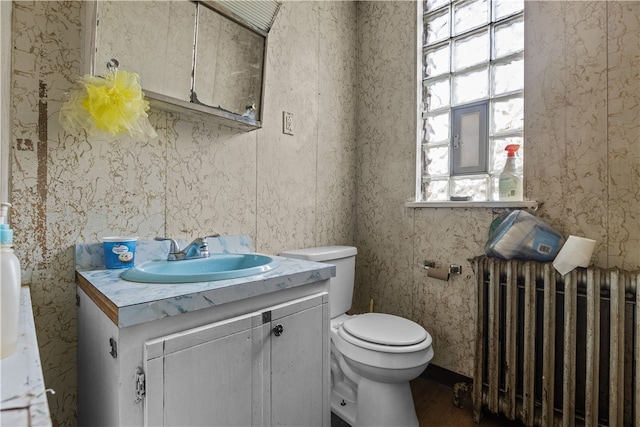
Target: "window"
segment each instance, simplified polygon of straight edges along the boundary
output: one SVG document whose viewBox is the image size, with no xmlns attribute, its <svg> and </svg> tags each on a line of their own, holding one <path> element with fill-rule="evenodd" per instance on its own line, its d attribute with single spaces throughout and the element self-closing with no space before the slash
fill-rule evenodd
<svg viewBox="0 0 640 427">
<path fill-rule="evenodd" d="M 524 0 L 425 0 L 418 6 L 424 22 L 420 39 L 421 54 L 420 77 L 421 82 L 419 148 L 417 201 L 437 201 L 460 200 L 486 201 L 498 200 L 498 178 L 504 167 L 507 155 L 505 146 L 517 143 L 520 147 L 516 163 L 517 169 L 522 176 L 524 64 Z"/>
</svg>

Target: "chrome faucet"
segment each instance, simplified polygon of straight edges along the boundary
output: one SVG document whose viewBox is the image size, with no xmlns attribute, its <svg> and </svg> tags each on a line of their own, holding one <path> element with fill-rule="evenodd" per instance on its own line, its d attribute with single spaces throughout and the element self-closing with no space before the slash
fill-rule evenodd
<svg viewBox="0 0 640 427">
<path fill-rule="evenodd" d="M 156 237 L 155 240 L 160 241 L 171 241 L 170 251 L 167 258 L 168 261 L 173 261 L 202 258 L 207 258 L 210 256 L 207 239 L 210 238 L 219 237 L 221 234 L 215 233 L 211 235 L 203 237 L 199 237 L 195 239 L 182 250 L 180 250 L 177 241 L 174 239 L 163 237 Z"/>
</svg>

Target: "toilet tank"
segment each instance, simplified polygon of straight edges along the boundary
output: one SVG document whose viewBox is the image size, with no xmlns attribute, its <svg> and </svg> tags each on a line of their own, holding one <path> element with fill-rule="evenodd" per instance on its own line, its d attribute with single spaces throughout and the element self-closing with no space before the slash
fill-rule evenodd
<svg viewBox="0 0 640 427">
<path fill-rule="evenodd" d="M 351 308 L 353 296 L 355 273 L 355 258 L 357 251 L 356 247 L 346 246 L 324 246 L 286 251 L 279 254 L 281 256 L 286 257 L 326 263 L 335 265 L 336 269 L 336 276 L 330 279 L 329 303 L 330 305 L 330 317 L 333 318 L 345 313 Z"/>
</svg>

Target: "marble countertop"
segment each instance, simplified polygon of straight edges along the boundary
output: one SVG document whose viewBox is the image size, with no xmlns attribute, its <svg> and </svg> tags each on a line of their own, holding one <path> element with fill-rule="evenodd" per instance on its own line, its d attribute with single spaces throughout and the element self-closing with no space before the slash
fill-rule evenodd
<svg viewBox="0 0 640 427">
<path fill-rule="evenodd" d="M 305 285 L 329 279 L 335 275 L 335 266 L 327 264 L 302 260 L 276 257 L 280 265 L 269 272 L 246 277 L 206 282 L 175 284 L 140 283 L 127 281 L 120 278 L 123 269 L 105 270 L 102 244 L 82 244 L 76 246 L 76 282 L 100 307 L 114 323 L 121 327 L 126 327 L 183 313 L 211 307 L 294 287 Z M 211 241 L 209 245 L 211 252 L 236 253 L 251 253 L 251 243 L 247 236 L 225 236 Z M 136 253 L 136 264 L 149 260 L 166 258 L 169 242 L 139 241 Z"/>
<path fill-rule="evenodd" d="M 7 426 L 52 426 L 46 394 L 36 335 L 29 287 L 23 286 L 21 290 L 21 297 L 19 319 L 18 343 L 16 352 L 0 361 L 0 370 L 2 374 L 1 389 L 1 412 L 0 425 Z"/>
</svg>

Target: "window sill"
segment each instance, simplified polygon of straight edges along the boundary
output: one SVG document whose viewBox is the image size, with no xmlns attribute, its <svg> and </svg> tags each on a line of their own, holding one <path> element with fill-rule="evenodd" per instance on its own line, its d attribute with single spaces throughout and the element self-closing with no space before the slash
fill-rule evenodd
<svg viewBox="0 0 640 427">
<path fill-rule="evenodd" d="M 538 208 L 538 202 L 526 200 L 527 201 L 481 201 L 477 202 L 471 201 L 453 201 L 431 202 L 423 202 L 409 201 L 405 203 L 405 207 L 412 208 L 527 208 L 535 210 Z"/>
</svg>

